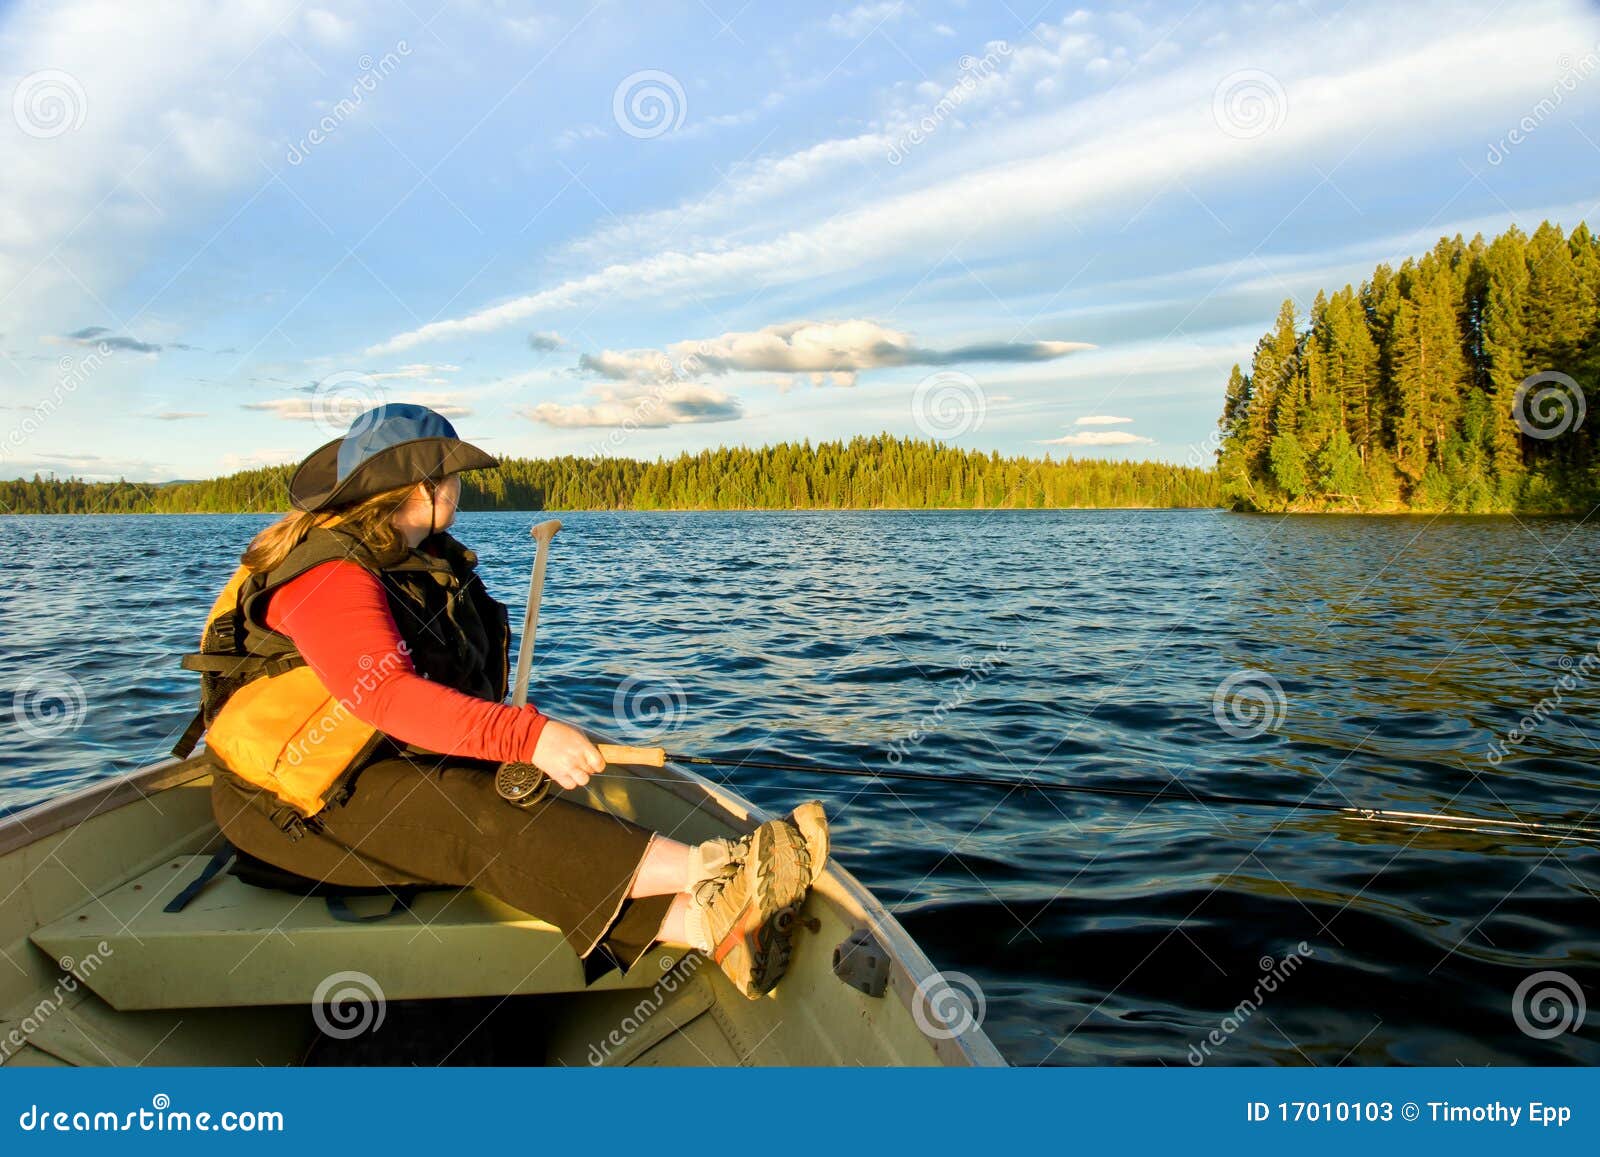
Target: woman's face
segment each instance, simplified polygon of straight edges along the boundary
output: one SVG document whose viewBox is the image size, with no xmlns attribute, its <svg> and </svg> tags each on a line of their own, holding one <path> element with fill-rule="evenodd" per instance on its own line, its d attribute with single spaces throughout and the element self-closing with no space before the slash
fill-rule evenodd
<svg viewBox="0 0 1600 1157">
<path fill-rule="evenodd" d="M 432 531 L 444 531 L 455 521 L 461 490 L 460 474 L 451 474 L 437 484 L 431 502 L 427 486 L 419 484 L 393 517 L 394 524 L 405 536 L 410 546 L 417 546 Z"/>
<path fill-rule="evenodd" d="M 434 498 L 434 524 L 437 530 L 447 529 L 455 520 L 461 492 L 461 479 L 459 474 L 451 474 L 437 485 Z"/>
</svg>

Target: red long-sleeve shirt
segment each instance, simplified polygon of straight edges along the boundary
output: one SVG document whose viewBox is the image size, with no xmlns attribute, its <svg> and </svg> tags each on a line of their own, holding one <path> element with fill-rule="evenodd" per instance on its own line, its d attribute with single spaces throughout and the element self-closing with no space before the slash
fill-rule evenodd
<svg viewBox="0 0 1600 1157">
<path fill-rule="evenodd" d="M 321 682 L 359 718 L 393 738 L 439 753 L 501 761 L 529 761 L 547 718 L 531 705 L 521 709 L 461 693 L 418 674 L 406 653 L 380 581 L 368 570 L 353 562 L 331 561 L 312 568 L 272 593 L 265 616 L 266 626 L 289 637 Z"/>
</svg>

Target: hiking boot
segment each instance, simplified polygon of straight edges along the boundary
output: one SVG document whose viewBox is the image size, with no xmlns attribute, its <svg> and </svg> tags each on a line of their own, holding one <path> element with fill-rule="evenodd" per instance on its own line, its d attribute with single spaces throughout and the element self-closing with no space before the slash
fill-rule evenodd
<svg viewBox="0 0 1600 1157">
<path fill-rule="evenodd" d="M 813 884 L 821 877 L 830 853 L 829 827 L 821 801 L 811 800 L 800 805 L 793 810 L 787 820 L 798 830 L 805 843 L 809 865 L 809 882 Z"/>
<path fill-rule="evenodd" d="M 826 825 L 818 805 L 803 805 L 789 818 L 764 823 L 744 839 L 722 842 L 703 852 L 696 850 L 709 863 L 722 853 L 728 857 L 717 872 L 692 886 L 688 925 L 691 942 L 720 966 L 740 993 L 754 1000 L 770 991 L 786 972 L 792 950 L 791 933 L 799 907 L 826 856 Z M 810 847 L 818 846 L 822 856 L 814 867 Z"/>
<path fill-rule="evenodd" d="M 690 891 L 698 883 L 718 875 L 731 863 L 741 862 L 747 857 L 753 836 L 749 834 L 737 839 L 715 837 L 689 847 L 688 878 Z M 814 883 L 820 877 L 828 858 L 830 846 L 828 827 L 822 803 L 813 800 L 802 804 L 793 810 L 787 820 L 799 832 L 805 843 L 809 865 L 810 882 Z"/>
</svg>

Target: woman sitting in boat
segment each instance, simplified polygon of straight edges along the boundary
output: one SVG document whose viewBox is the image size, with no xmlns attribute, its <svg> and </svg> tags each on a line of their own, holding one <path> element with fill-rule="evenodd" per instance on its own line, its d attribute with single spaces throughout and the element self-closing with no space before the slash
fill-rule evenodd
<svg viewBox="0 0 1600 1157">
<path fill-rule="evenodd" d="M 203 709 L 186 740 L 191 749 L 203 726 L 216 773 L 212 807 L 223 834 L 242 851 L 299 876 L 342 886 L 471 885 L 560 928 L 593 980 L 614 968 L 627 969 L 655 943 L 694 948 L 713 958 L 747 997 L 769 992 L 788 964 L 790 916 L 822 869 L 828 853 L 827 824 L 815 800 L 737 840 L 717 839 L 693 846 L 551 793 L 529 807 L 509 804 L 495 792 L 495 772 L 503 762 L 532 764 L 563 789 L 579 789 L 606 767 L 597 746 L 576 727 L 506 703 L 509 637 L 507 608 L 490 597 L 475 570 L 476 555 L 447 532 L 456 515 L 463 470 L 495 467 L 497 459 L 461 440 L 446 418 L 422 405 L 388 404 L 360 416 L 347 435 L 320 448 L 299 467 L 289 484 L 294 511 L 256 535 L 209 616 L 200 653 L 184 663 L 203 672 Z"/>
</svg>

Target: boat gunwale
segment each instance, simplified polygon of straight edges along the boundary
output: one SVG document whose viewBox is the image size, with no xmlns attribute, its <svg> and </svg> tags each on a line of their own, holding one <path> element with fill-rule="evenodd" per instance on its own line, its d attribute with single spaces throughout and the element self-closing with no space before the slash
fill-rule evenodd
<svg viewBox="0 0 1600 1157">
<path fill-rule="evenodd" d="M 202 752 L 183 760 L 170 758 L 121 775 L 87 784 L 60 796 L 29 805 L 0 818 L 0 856 L 4 856 L 101 814 L 156 793 L 213 773 L 213 767 Z"/>
<path fill-rule="evenodd" d="M 929 1031 L 918 1012 L 918 1000 L 929 1001 L 926 988 L 939 974 L 919 945 L 873 893 L 837 861 L 830 861 L 825 879 L 831 877 L 840 886 L 828 898 L 845 904 L 853 918 L 863 921 L 890 958 L 891 988 L 936 1056 L 946 1064 L 1005 1067 L 1008 1063 L 978 1024 L 952 1036 Z M 104 781 L 87 784 L 62 796 L 22 808 L 0 819 L 0 856 L 5 856 L 103 813 L 215 773 L 215 767 L 203 749 L 186 759 L 171 758 Z M 680 765 L 669 763 L 647 779 L 700 810 L 714 804 L 731 822 L 748 827 L 773 818 L 772 814 L 724 786 Z"/>
</svg>

